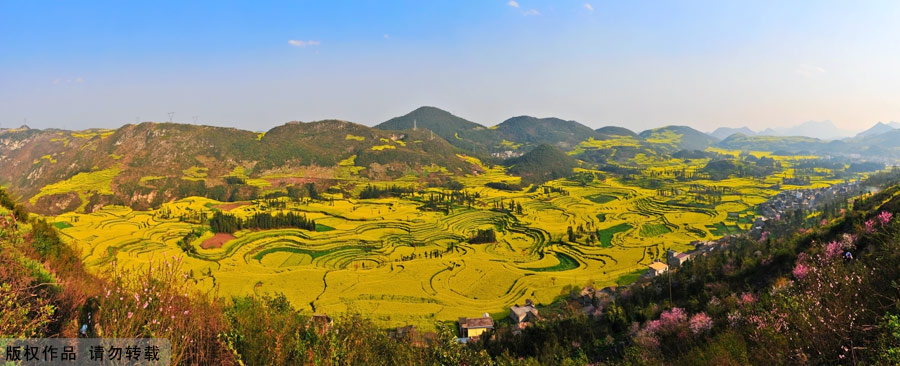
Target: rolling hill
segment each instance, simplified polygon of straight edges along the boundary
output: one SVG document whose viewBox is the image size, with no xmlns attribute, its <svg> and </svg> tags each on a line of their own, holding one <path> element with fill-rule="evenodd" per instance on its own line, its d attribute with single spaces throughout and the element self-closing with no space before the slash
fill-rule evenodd
<svg viewBox="0 0 900 366">
<path fill-rule="evenodd" d="M 541 144 L 527 153 L 517 158 L 510 159 L 507 163 L 510 167 L 508 172 L 521 176 L 524 184 L 537 184 L 571 175 L 573 170 L 577 165 L 577 161 L 553 145 L 545 144 Z"/>
<path fill-rule="evenodd" d="M 600 128 L 594 131 L 603 135 L 614 136 L 628 136 L 636 138 L 638 137 L 638 134 L 626 128 L 617 126 L 606 126 Z"/>
<path fill-rule="evenodd" d="M 857 138 L 873 136 L 885 133 L 900 128 L 900 123 L 892 121 L 887 123 L 882 122 L 878 122 L 870 128 L 862 132 L 858 133 L 855 137 Z"/>
<path fill-rule="evenodd" d="M 519 116 L 508 119 L 496 126 L 494 130 L 505 140 L 522 144 L 528 147 L 535 147 L 541 144 L 548 144 L 553 145 L 565 151 L 571 150 L 580 142 L 592 137 L 598 139 L 603 139 L 604 136 L 586 126 L 574 121 L 568 121 L 557 118 L 539 118 L 528 116 Z"/>
<path fill-rule="evenodd" d="M 170 200 L 192 195 L 214 196 L 221 200 L 248 199 L 267 188 L 313 182 L 325 189 L 335 182 L 355 176 L 365 179 L 392 179 L 414 172 L 435 171 L 435 166 L 446 170 L 445 175 L 472 172 L 473 167 L 455 156 L 460 150 L 441 138 L 422 131 L 390 132 L 343 121 L 329 120 L 309 123 L 291 122 L 262 133 L 219 127 L 147 122 L 135 125 L 129 124 L 115 130 L 97 130 L 77 131 L 20 129 L 0 132 L 0 161 L 6 168 L 0 174 L 0 179 L 14 195 L 23 198 L 36 212 L 49 213 L 78 209 L 86 209 L 111 203 L 124 204 L 139 208 L 151 207 Z M 443 179 L 429 172 L 421 179 Z"/>
<path fill-rule="evenodd" d="M 374 126 L 374 128 L 382 130 L 409 130 L 418 129 L 431 131 L 453 145 L 465 150 L 483 154 L 489 152 L 492 147 L 499 145 L 501 141 L 496 133 L 477 123 L 467 120 L 435 107 L 423 106 L 405 115 L 393 118 Z"/>
<path fill-rule="evenodd" d="M 672 150 L 703 150 L 718 142 L 718 139 L 690 127 L 684 126 L 668 126 L 659 128 L 647 130 L 640 133 L 639 136 L 646 141 L 653 144 L 661 146 L 667 146 Z"/>
<path fill-rule="evenodd" d="M 734 134 L 739 133 L 750 136 L 757 134 L 747 127 L 734 128 L 726 127 L 720 127 L 709 134 L 712 136 L 719 139 L 725 139 L 730 136 Z"/>
</svg>

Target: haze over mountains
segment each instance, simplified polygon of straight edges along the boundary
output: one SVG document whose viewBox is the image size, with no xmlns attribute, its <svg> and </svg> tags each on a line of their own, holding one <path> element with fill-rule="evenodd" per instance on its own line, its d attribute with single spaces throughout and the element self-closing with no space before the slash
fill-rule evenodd
<svg viewBox="0 0 900 366">
<path fill-rule="evenodd" d="M 735 133 L 741 133 L 745 135 L 775 136 L 790 137 L 807 137 L 825 140 L 837 140 L 861 135 L 854 131 L 843 129 L 838 127 L 831 121 L 809 121 L 793 126 L 775 129 L 770 128 L 760 131 L 755 131 L 746 126 L 738 128 L 721 127 L 710 133 L 711 135 L 721 139 L 725 139 Z M 885 130 L 877 130 L 883 132 L 888 132 Z M 895 128 L 900 127 L 898 123 Z"/>
</svg>

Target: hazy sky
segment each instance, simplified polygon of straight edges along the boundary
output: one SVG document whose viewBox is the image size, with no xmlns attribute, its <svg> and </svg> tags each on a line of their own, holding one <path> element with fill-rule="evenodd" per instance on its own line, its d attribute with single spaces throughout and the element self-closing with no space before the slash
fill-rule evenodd
<svg viewBox="0 0 900 366">
<path fill-rule="evenodd" d="M 191 122 L 196 115 L 201 123 L 264 130 L 291 120 L 342 119 L 372 125 L 424 105 L 434 105 L 476 122 L 492 125 L 516 115 L 552 116 L 576 120 L 592 127 L 614 124 L 637 130 L 669 124 L 687 124 L 706 131 L 722 126 L 779 127 L 811 120 L 831 120 L 844 129 L 863 129 L 877 121 L 900 120 L 900 1 L 628 1 L 616 0 L 564 1 L 495 0 L 230 2 L 156 1 L 0 1 L 0 127 L 19 126 L 26 117 L 30 127 L 114 127 L 139 120 L 167 121 L 167 112 L 175 112 L 175 122 Z"/>
</svg>

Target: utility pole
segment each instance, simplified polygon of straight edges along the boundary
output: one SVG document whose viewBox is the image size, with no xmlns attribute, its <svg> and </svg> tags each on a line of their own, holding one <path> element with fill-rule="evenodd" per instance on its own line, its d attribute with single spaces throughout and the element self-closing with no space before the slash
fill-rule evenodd
<svg viewBox="0 0 900 366">
<path fill-rule="evenodd" d="M 195 116 L 197 115 L 193 116 L 192 117 L 194 125 L 197 125 L 199 120 L 199 116 Z"/>
<path fill-rule="evenodd" d="M 168 122 L 172 122 L 175 112 L 168 112 Z"/>
</svg>

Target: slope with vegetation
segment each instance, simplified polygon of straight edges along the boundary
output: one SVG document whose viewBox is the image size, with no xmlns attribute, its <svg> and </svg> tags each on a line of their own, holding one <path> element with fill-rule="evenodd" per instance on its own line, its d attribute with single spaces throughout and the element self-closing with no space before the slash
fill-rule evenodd
<svg viewBox="0 0 900 366">
<path fill-rule="evenodd" d="M 563 152 L 558 148 L 552 145 L 542 144 L 520 157 L 514 158 L 506 162 L 509 166 L 509 172 L 522 177 L 522 184 L 538 184 L 553 180 L 571 176 L 574 168 L 577 166 L 576 160 Z"/>
<path fill-rule="evenodd" d="M 567 151 L 572 149 L 580 142 L 589 138 L 602 138 L 603 136 L 586 126 L 574 121 L 568 121 L 557 118 L 539 118 L 528 116 L 518 116 L 506 120 L 496 126 L 495 130 L 506 140 L 522 143 L 528 147 L 536 147 L 542 144 L 554 145 L 559 148 Z"/>
<path fill-rule="evenodd" d="M 668 146 L 671 151 L 686 150 L 703 150 L 714 145 L 718 139 L 689 127 L 685 126 L 666 126 L 641 132 L 639 136 L 649 142 L 663 146 Z"/>
<path fill-rule="evenodd" d="M 453 145 L 465 150 L 481 154 L 486 154 L 494 147 L 501 143 L 500 137 L 495 133 L 481 125 L 456 116 L 438 108 L 425 106 L 417 109 L 403 116 L 396 117 L 374 126 L 374 128 L 384 130 L 413 130 L 414 128 L 431 131 Z"/>
<path fill-rule="evenodd" d="M 440 138 L 421 131 L 393 133 L 343 121 L 321 121 L 309 123 L 293 122 L 274 128 L 261 136 L 253 132 L 227 128 L 166 123 L 144 123 L 96 133 L 88 131 L 32 130 L 3 131 L 0 135 L 0 160 L 7 168 L 0 172 L 0 178 L 14 194 L 28 201 L 31 208 L 41 213 L 61 213 L 73 208 L 91 210 L 106 204 L 123 204 L 138 208 L 157 207 L 164 202 L 193 195 L 213 197 L 222 200 L 236 200 L 254 198 L 270 187 L 315 181 L 322 191 L 337 180 L 356 177 L 363 179 L 385 179 L 398 178 L 411 172 L 427 173 L 438 166 L 451 175 L 472 172 L 472 166 L 454 157 L 460 151 Z"/>
</svg>

